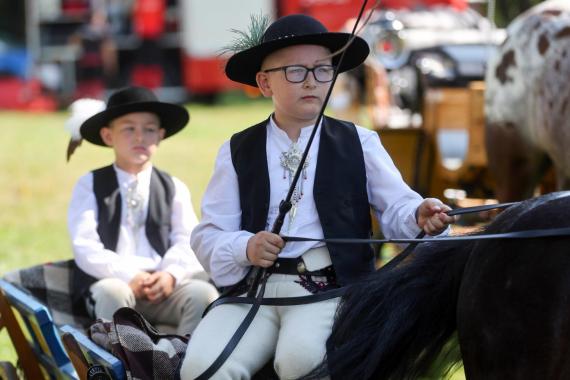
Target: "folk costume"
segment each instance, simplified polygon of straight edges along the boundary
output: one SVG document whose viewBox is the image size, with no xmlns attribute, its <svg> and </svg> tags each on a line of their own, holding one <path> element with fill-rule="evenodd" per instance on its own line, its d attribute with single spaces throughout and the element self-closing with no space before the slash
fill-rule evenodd
<svg viewBox="0 0 570 380">
<path fill-rule="evenodd" d="M 406 185 L 380 141 L 376 133 L 347 122 L 325 117 L 319 126 L 292 199 L 293 207 L 285 219 L 282 234 L 320 238 L 349 237 L 368 238 L 371 230 L 370 207 L 375 211 L 386 236 L 415 236 L 420 230 L 415 219 L 415 210 L 424 199 Z M 202 200 L 202 220 L 192 233 L 191 244 L 199 259 L 218 286 L 227 287 L 245 283 L 244 278 L 251 267 L 246 254 L 248 240 L 257 232 L 271 229 L 279 212 L 279 203 L 287 195 L 291 179 L 311 133 L 312 125 L 302 128 L 299 139 L 294 143 L 270 116 L 267 120 L 236 134 L 222 146 L 218 154 L 213 175 Z M 339 298 L 333 298 L 321 302 L 291 306 L 262 306 L 243 337 L 229 358 L 212 377 L 216 379 L 248 379 L 273 357 L 275 369 L 280 378 L 293 379 L 305 375 L 321 362 L 325 355 L 325 342 L 330 333 Z M 265 297 L 296 297 L 321 293 L 359 280 L 374 269 L 374 258 L 369 246 L 328 245 L 312 242 L 288 242 L 280 253 L 265 289 Z M 266 30 L 260 43 L 231 57 L 226 67 L 227 77 L 241 83 L 255 85 L 255 77 L 266 55 L 284 47 L 303 44 L 322 45 L 335 52 L 347 43 L 349 34 L 330 33 L 315 19 L 302 15 L 291 15 L 277 20 Z M 198 326 L 191 339 L 181 371 L 181 379 L 194 379 L 208 368 L 224 348 L 251 306 L 240 304 L 224 304 L 211 309 Z M 357 36 L 348 50 L 340 70 L 345 71 L 359 65 L 368 54 L 368 45 Z"/>
<path fill-rule="evenodd" d="M 126 306 L 136 309 L 152 323 L 174 327 L 176 332 L 181 335 L 188 334 L 195 328 L 205 308 L 217 295 L 216 289 L 206 281 L 203 269 L 189 246 L 190 233 L 198 221 L 191 204 L 189 190 L 180 180 L 152 166 L 135 175 L 125 172 L 114 164 L 90 172 L 81 177 L 74 188 L 68 214 L 68 226 L 77 267 L 73 280 L 77 294 L 87 300 L 87 308 L 98 318 L 111 319 L 113 314 L 118 308 Z M 97 145 L 105 146 L 98 131 L 116 118 L 131 112 L 151 112 L 158 115 L 166 136 L 170 136 L 182 129 L 188 121 L 188 115 L 185 109 L 175 105 L 159 102 L 150 91 L 140 88 L 127 88 L 111 96 L 105 110 L 96 114 L 83 123 L 80 130 L 81 137 Z M 167 271 L 176 279 L 176 285 L 173 293 L 158 304 L 136 299 L 128 284 L 135 275 L 139 272 Z"/>
</svg>

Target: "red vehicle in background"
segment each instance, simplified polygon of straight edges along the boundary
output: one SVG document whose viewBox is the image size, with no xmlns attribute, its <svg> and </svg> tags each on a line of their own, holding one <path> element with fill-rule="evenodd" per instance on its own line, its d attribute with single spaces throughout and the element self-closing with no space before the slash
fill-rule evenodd
<svg viewBox="0 0 570 380">
<path fill-rule="evenodd" d="M 296 13 L 310 14 L 320 20 L 330 30 L 339 30 L 348 19 L 356 16 L 362 4 L 360 0 L 251 0 L 245 1 L 223 0 L 211 0 L 206 2 L 202 0 L 180 0 L 182 21 L 181 29 L 183 64 L 183 83 L 190 93 L 197 94 L 214 94 L 236 86 L 225 78 L 222 68 L 226 57 L 219 55 L 223 48 L 235 37 L 230 29 L 246 30 L 251 16 L 261 12 L 275 18 L 285 15 Z"/>
<path fill-rule="evenodd" d="M 164 98 L 171 101 L 184 102 L 190 95 L 211 98 L 236 86 L 226 79 L 223 70 L 225 56 L 221 55 L 224 46 L 234 38 L 231 29 L 244 30 L 249 24 L 251 15 L 263 13 L 275 18 L 292 13 L 310 14 L 323 22 L 330 31 L 341 30 L 348 20 L 357 16 L 362 0 L 135 0 L 129 1 L 51 0 L 26 0 L 25 27 L 18 30 L 20 40 L 24 40 L 27 53 L 29 80 L 42 83 L 62 106 L 79 95 L 82 50 L 69 44 L 70 36 L 84 28 L 96 6 L 107 14 L 110 34 L 116 47 L 116 71 L 111 78 L 104 78 L 104 88 L 111 89 L 130 84 L 138 84 L 153 88 Z M 467 0 L 382 0 L 380 4 L 380 11 L 413 9 L 446 6 L 460 12 L 467 9 Z M 5 81 L 13 82 L 0 66 L 0 89 Z M 7 13 L 1 12 L 0 18 L 12 17 Z M 375 5 L 375 1 L 369 1 L 368 9 Z M 8 108 L 2 102 L 0 97 L 0 108 Z M 18 92 L 12 88 L 11 93 Z"/>
<path fill-rule="evenodd" d="M 362 4 L 362 0 L 250 0 L 246 2 L 227 0 L 180 0 L 183 22 L 181 26 L 182 36 L 183 71 L 184 85 L 192 94 L 214 94 L 235 86 L 224 77 L 222 69 L 224 58 L 219 55 L 221 50 L 233 37 L 230 29 L 246 30 L 251 15 L 261 12 L 277 17 L 297 13 L 308 14 L 318 19 L 331 31 L 342 30 L 348 20 L 357 16 Z M 448 6 L 460 11 L 468 8 L 466 0 L 389 0 L 381 2 L 380 9 L 413 9 L 419 7 Z M 369 1 L 367 11 L 375 5 L 375 1 Z"/>
</svg>

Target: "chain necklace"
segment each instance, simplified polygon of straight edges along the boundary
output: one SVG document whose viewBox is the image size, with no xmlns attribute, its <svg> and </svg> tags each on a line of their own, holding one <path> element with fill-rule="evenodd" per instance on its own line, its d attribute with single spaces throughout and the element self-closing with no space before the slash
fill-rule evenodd
<svg viewBox="0 0 570 380">
<path fill-rule="evenodd" d="M 281 152 L 280 163 L 283 168 L 283 179 L 288 179 L 290 186 L 301 161 L 303 153 L 296 142 L 293 142 L 287 152 Z M 289 212 L 289 221 L 287 230 L 289 231 L 294 221 L 296 215 L 298 202 L 300 201 L 304 194 L 303 187 L 304 180 L 307 180 L 307 171 L 310 161 L 309 156 L 307 156 L 302 169 L 301 180 L 296 185 L 291 198 L 291 202 L 292 206 Z"/>
</svg>

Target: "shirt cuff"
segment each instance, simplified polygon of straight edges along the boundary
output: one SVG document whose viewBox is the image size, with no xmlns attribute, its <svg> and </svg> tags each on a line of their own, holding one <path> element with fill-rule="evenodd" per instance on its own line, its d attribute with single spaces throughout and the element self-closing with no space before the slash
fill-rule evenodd
<svg viewBox="0 0 570 380">
<path fill-rule="evenodd" d="M 434 236 L 436 237 L 444 237 L 449 235 L 451 231 L 451 225 L 448 225 L 446 229 L 439 234 L 437 235 Z"/>
<path fill-rule="evenodd" d="M 141 271 L 137 269 L 131 269 L 123 268 L 121 271 L 116 274 L 116 277 L 128 284 L 129 284 L 134 277 Z"/>
<path fill-rule="evenodd" d="M 402 227 L 406 230 L 404 231 L 404 235 L 413 238 L 415 238 L 422 230 L 418 225 L 415 213 L 406 218 L 406 219 Z"/>
<path fill-rule="evenodd" d="M 234 242 L 232 247 L 234 259 L 237 265 L 242 267 L 251 266 L 251 262 L 247 259 L 247 244 L 249 240 L 254 234 L 248 233 L 247 235 L 243 235 L 238 237 Z"/>
<path fill-rule="evenodd" d="M 181 283 L 185 278 L 187 274 L 187 271 L 182 267 L 181 266 L 172 264 L 163 269 L 162 270 L 171 274 L 174 278 L 176 282 L 175 281 L 175 286 Z"/>
</svg>

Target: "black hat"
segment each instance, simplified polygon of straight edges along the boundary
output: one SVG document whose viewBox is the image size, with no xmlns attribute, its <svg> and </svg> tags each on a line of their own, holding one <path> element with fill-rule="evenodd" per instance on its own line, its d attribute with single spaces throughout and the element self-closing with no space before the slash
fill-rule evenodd
<svg viewBox="0 0 570 380">
<path fill-rule="evenodd" d="M 236 53 L 228 60 L 225 70 L 226 74 L 231 80 L 257 87 L 256 74 L 260 71 L 263 60 L 270 54 L 280 49 L 291 46 L 307 44 L 324 46 L 332 52 L 338 51 L 348 42 L 351 35 L 347 33 L 337 33 L 329 32 L 324 25 L 312 17 L 301 14 L 293 14 L 281 18 L 272 23 L 264 32 L 259 44 Z M 368 44 L 357 35 L 348 48 L 343 59 L 339 72 L 343 72 L 358 66 L 365 60 L 369 53 Z M 340 55 L 333 56 L 333 65 L 337 66 Z"/>
<path fill-rule="evenodd" d="M 165 138 L 169 137 L 183 129 L 189 120 L 189 114 L 185 108 L 174 104 L 161 102 L 157 98 L 153 92 L 145 88 L 139 87 L 127 87 L 116 92 L 109 98 L 105 110 L 96 114 L 88 119 L 81 125 L 80 130 L 81 137 L 92 143 L 97 145 L 106 146 L 100 135 L 100 129 L 108 125 L 112 120 L 129 113 L 134 112 L 148 112 L 156 114 L 160 118 L 161 128 L 165 129 Z"/>
</svg>

